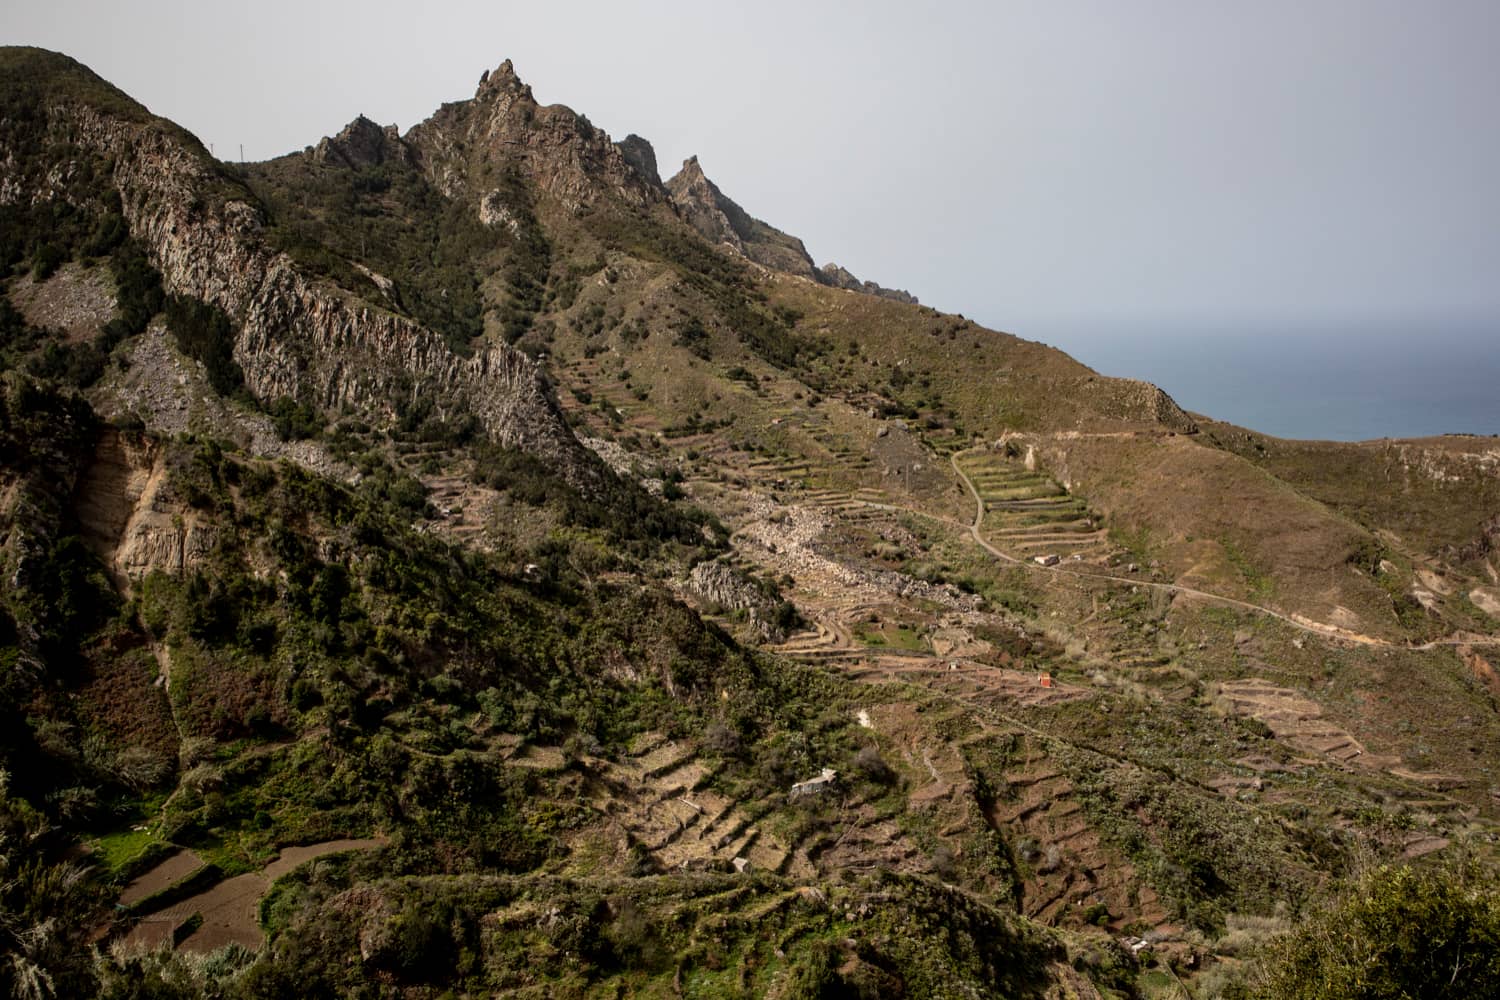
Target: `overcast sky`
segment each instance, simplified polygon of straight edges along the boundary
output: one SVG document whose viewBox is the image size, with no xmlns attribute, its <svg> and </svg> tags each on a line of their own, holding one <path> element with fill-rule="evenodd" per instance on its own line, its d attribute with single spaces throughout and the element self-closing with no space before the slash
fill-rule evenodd
<svg viewBox="0 0 1500 1000">
<path fill-rule="evenodd" d="M 569 104 L 618 139 L 633 131 L 653 141 L 665 176 L 696 152 L 709 176 L 753 214 L 804 239 L 817 261 L 837 260 L 862 277 L 911 290 L 925 302 L 1031 338 L 1068 345 L 1113 331 L 1259 328 L 1335 332 L 1409 323 L 1494 330 L 1500 310 L 1500 7 L 1496 0 L 1329 0 L 886 3 L 427 2 L 214 2 L 45 0 L 0 8 L 0 40 L 63 50 L 212 145 L 221 157 L 263 159 L 312 144 L 360 114 L 407 129 L 443 102 L 471 97 L 480 74 L 509 57 L 542 102 Z"/>
</svg>

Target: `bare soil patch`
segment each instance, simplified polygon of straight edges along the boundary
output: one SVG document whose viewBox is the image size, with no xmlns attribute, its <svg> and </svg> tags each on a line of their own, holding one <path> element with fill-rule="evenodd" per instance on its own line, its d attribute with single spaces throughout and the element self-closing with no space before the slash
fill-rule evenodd
<svg viewBox="0 0 1500 1000">
<path fill-rule="evenodd" d="M 158 864 L 129 883 L 121 893 L 117 901 L 119 905 L 128 907 L 177 884 L 204 867 L 203 859 L 190 849 L 183 849 L 172 854 Z"/>
<path fill-rule="evenodd" d="M 274 881 L 308 860 L 345 851 L 374 849 L 384 845 L 384 839 L 371 839 L 344 839 L 286 848 L 276 860 L 260 871 L 229 878 L 196 895 L 142 917 L 126 938 L 126 944 L 150 948 L 171 941 L 175 935 L 195 914 L 201 917 L 201 925 L 178 945 L 179 950 L 205 953 L 232 943 L 256 950 L 264 942 L 257 918 L 257 904 Z M 165 862 L 142 878 L 158 877 L 169 862 Z M 184 875 L 163 884 L 154 892 L 180 881 Z M 201 868 L 201 860 L 185 850 L 183 855 L 192 855 Z M 136 882 L 126 890 L 131 892 Z"/>
<path fill-rule="evenodd" d="M 1468 595 L 1471 602 L 1482 611 L 1495 618 L 1500 618 L 1500 589 L 1488 588 L 1474 588 Z"/>
</svg>

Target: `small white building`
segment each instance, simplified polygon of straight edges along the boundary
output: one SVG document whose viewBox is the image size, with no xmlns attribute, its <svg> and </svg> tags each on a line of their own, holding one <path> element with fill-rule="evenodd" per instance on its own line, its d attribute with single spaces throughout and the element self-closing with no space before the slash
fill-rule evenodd
<svg viewBox="0 0 1500 1000">
<path fill-rule="evenodd" d="M 794 800 L 804 797 L 821 794 L 829 789 L 836 780 L 837 776 L 837 770 L 830 768 L 823 768 L 821 774 L 817 777 L 793 784 L 789 792 L 789 799 Z"/>
</svg>

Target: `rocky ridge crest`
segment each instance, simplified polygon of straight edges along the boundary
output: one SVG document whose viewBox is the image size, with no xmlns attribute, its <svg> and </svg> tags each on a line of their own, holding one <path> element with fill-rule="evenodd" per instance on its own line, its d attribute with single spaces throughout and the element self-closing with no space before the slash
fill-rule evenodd
<svg viewBox="0 0 1500 1000">
<path fill-rule="evenodd" d="M 823 283 L 830 286 L 877 296 L 912 305 L 919 304 L 917 297 L 904 290 L 890 289 L 871 281 L 863 281 L 837 263 L 829 262 L 818 269 L 818 279 Z"/>
<path fill-rule="evenodd" d="M 679 215 L 707 240 L 765 267 L 811 280 L 823 285 L 877 296 L 916 305 L 918 300 L 908 292 L 888 289 L 873 282 L 863 281 L 833 262 L 817 268 L 802 241 L 750 215 L 705 175 L 697 157 L 687 159 L 678 173 L 665 184 Z"/>
<path fill-rule="evenodd" d="M 410 166 L 414 159 L 411 151 L 401 139 L 396 125 L 381 127 L 361 114 L 336 136 L 323 138 L 313 150 L 313 158 L 319 162 L 340 164 L 351 169 L 361 169 L 393 161 Z"/>
<path fill-rule="evenodd" d="M 754 262 L 773 269 L 815 280 L 816 268 L 802 241 L 752 217 L 724 193 L 705 175 L 694 155 L 684 162 L 681 170 L 667 182 L 667 189 L 679 213 L 691 226 L 712 243 L 725 246 Z"/>
<path fill-rule="evenodd" d="M 628 205 L 643 208 L 665 201 L 659 184 L 652 184 L 607 134 L 565 105 L 539 105 L 530 87 L 520 80 L 508 59 L 495 70 L 484 73 L 472 100 L 446 104 L 430 118 L 411 129 L 404 138 L 433 185 L 448 197 L 485 197 L 490 191 L 479 178 L 493 168 L 517 170 L 570 211 L 577 212 L 606 198 L 615 198 Z"/>
<path fill-rule="evenodd" d="M 263 401 L 285 397 L 312 402 L 330 411 L 348 407 L 382 424 L 393 419 L 402 401 L 427 394 L 437 400 L 439 416 L 473 413 L 492 439 L 556 462 L 574 485 L 592 484 L 600 469 L 570 432 L 535 362 L 506 345 L 492 344 L 466 358 L 456 355 L 430 330 L 302 273 L 289 256 L 271 249 L 262 235 L 264 219 L 249 196 L 225 184 L 206 155 L 154 120 L 137 121 L 75 101 L 53 100 L 46 106 L 49 132 L 112 164 L 111 181 L 120 194 L 122 211 L 133 235 L 145 245 L 169 292 L 195 297 L 222 309 L 238 328 L 232 354 L 243 370 L 248 390 Z M 328 145 L 330 157 L 370 154 L 370 130 L 357 122 Z M 390 134 L 380 129 L 383 149 Z"/>
</svg>

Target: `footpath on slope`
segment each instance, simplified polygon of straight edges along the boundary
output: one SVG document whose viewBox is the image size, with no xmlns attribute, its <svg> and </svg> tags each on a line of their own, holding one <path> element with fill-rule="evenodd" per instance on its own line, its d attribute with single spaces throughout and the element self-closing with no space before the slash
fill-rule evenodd
<svg viewBox="0 0 1500 1000">
<path fill-rule="evenodd" d="M 1142 580 L 1072 569 L 1062 565 L 1046 566 L 1010 555 L 989 542 L 982 533 L 985 503 L 974 483 L 958 464 L 958 456 L 964 452 L 956 452 L 949 456 L 953 470 L 975 501 L 976 511 L 974 519 L 966 528 L 974 541 L 992 555 L 1006 562 L 1032 571 L 1058 574 L 1150 588 L 1219 603 L 1272 617 L 1302 631 L 1325 638 L 1337 639 L 1371 647 L 1424 651 L 1447 646 L 1500 645 L 1500 637 L 1450 637 L 1419 644 L 1396 643 L 1348 631 L 1332 625 L 1308 620 L 1298 615 L 1289 615 L 1261 605 L 1172 583 Z"/>
</svg>

